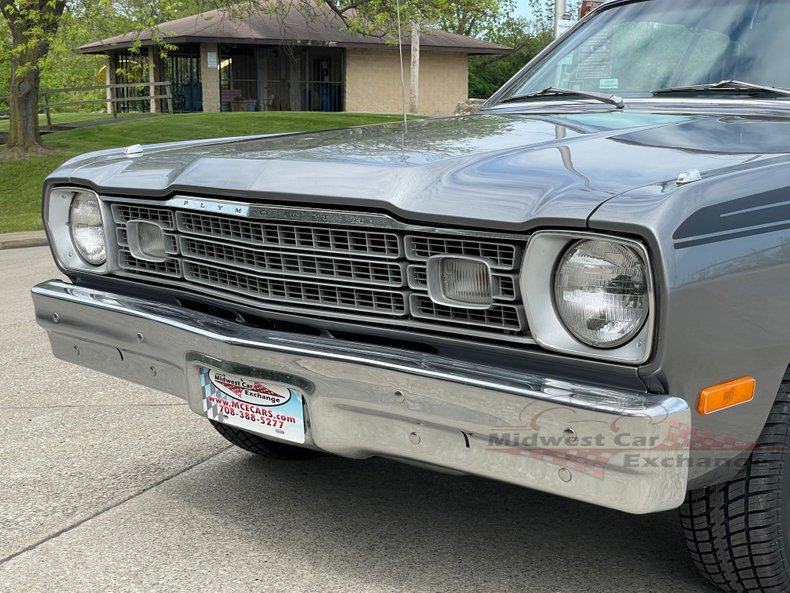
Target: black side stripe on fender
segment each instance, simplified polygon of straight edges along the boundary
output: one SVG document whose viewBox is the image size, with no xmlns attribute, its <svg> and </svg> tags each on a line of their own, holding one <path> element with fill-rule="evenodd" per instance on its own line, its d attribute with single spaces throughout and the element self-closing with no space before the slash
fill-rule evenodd
<svg viewBox="0 0 790 593">
<path fill-rule="evenodd" d="M 790 190 L 779 189 L 703 208 L 694 213 L 679 226 L 673 235 L 677 249 L 784 230 L 790 228 Z"/>
</svg>

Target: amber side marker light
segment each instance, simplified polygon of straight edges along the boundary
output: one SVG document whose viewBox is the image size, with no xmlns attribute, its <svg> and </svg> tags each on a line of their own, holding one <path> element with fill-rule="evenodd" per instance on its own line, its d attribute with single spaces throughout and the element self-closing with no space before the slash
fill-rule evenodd
<svg viewBox="0 0 790 593">
<path fill-rule="evenodd" d="M 709 387 L 701 391 L 699 396 L 697 410 L 701 414 L 709 414 L 733 406 L 751 401 L 754 397 L 755 385 L 755 379 L 752 377 L 744 377 L 729 382 Z"/>
</svg>

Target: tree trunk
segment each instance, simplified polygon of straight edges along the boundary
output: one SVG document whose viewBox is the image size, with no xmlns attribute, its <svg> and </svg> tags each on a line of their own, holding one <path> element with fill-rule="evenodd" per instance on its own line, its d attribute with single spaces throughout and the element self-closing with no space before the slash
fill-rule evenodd
<svg viewBox="0 0 790 593">
<path fill-rule="evenodd" d="M 44 148 L 40 135 L 38 116 L 38 97 L 40 81 L 40 70 L 36 67 L 30 67 L 31 58 L 28 51 L 23 54 L 12 56 L 9 110 L 10 114 L 10 126 L 7 147 L 10 151 L 14 149 L 24 152 L 38 151 Z M 40 57 L 34 57 L 31 63 L 38 63 Z"/>
</svg>

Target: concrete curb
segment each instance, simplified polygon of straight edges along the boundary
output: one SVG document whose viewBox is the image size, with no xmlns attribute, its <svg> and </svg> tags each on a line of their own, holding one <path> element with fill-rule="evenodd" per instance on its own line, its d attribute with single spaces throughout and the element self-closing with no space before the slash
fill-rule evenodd
<svg viewBox="0 0 790 593">
<path fill-rule="evenodd" d="M 30 247 L 43 246 L 48 244 L 44 230 L 39 231 L 30 231 L 11 233 L 0 234 L 0 250 L 7 249 Z"/>
</svg>

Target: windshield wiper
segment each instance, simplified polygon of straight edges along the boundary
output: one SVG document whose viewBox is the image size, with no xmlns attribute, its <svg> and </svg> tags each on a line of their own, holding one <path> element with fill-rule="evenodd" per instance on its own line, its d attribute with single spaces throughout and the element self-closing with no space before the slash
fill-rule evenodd
<svg viewBox="0 0 790 593">
<path fill-rule="evenodd" d="M 652 91 L 653 95 L 676 93 L 690 93 L 714 91 L 730 91 L 758 93 L 768 93 L 780 96 L 790 96 L 790 89 L 746 82 L 735 80 L 722 80 L 721 82 L 686 86 L 669 87 L 657 89 Z"/>
<path fill-rule="evenodd" d="M 616 95 L 610 95 L 602 93 L 561 88 L 562 87 L 548 87 L 543 90 L 511 96 L 500 101 L 499 103 L 505 103 L 521 101 L 539 97 L 556 96 L 577 96 L 596 100 L 613 105 L 620 109 L 624 108 L 624 102 L 622 98 Z"/>
</svg>

